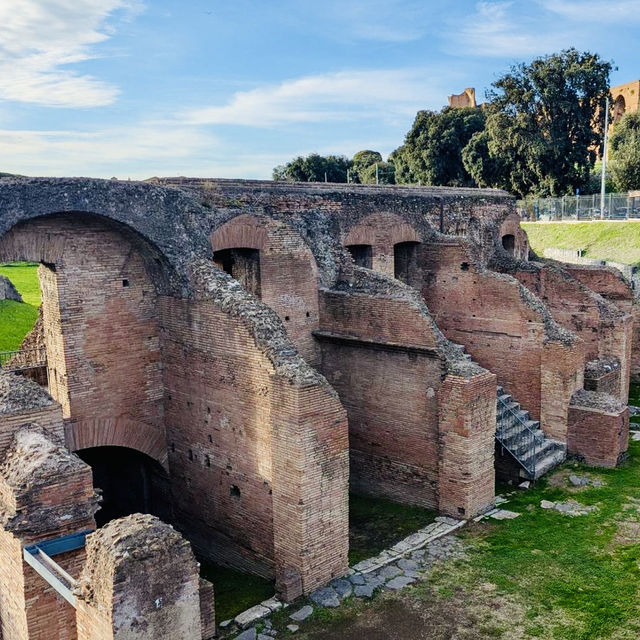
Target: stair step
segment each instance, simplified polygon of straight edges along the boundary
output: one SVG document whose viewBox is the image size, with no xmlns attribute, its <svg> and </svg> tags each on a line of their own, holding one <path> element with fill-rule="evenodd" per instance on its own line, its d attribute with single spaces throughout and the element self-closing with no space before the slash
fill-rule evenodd
<svg viewBox="0 0 640 640">
<path fill-rule="evenodd" d="M 522 465 L 521 476 L 531 479 L 537 479 L 545 473 L 562 462 L 566 457 L 566 445 L 548 438 L 541 428 L 539 421 L 531 419 L 530 413 L 526 410 L 509 394 L 502 387 L 498 385 L 497 392 L 496 436 L 499 443 Z"/>
</svg>

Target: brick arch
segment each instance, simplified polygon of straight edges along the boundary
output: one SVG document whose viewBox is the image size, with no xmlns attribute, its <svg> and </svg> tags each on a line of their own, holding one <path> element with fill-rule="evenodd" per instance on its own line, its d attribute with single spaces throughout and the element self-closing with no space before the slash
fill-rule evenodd
<svg viewBox="0 0 640 640">
<path fill-rule="evenodd" d="M 372 247 L 371 254 L 372 268 L 386 275 L 394 277 L 394 247 L 399 244 L 408 242 L 421 243 L 422 238 L 419 232 L 396 214 L 388 213 L 377 213 L 368 216 L 361 220 L 344 235 L 342 244 L 346 247 L 353 245 L 368 245 Z"/>
<path fill-rule="evenodd" d="M 343 246 L 368 244 L 375 246 L 384 243 L 394 245 L 401 242 L 422 242 L 419 232 L 397 215 L 389 213 L 369 215 L 351 228 L 345 236 L 343 242 Z"/>
<path fill-rule="evenodd" d="M 235 218 L 218 228 L 211 234 L 210 239 L 213 251 L 236 248 L 248 248 L 260 250 L 264 250 L 269 240 L 269 235 L 265 228 L 266 221 L 262 221 L 256 217 L 248 215 L 243 215 Z"/>
<path fill-rule="evenodd" d="M 260 299 L 276 312 L 283 322 L 289 336 L 302 356 L 313 364 L 316 360 L 316 346 L 311 332 L 319 327 L 318 284 L 318 267 L 312 251 L 300 234 L 284 222 L 258 215 L 242 214 L 230 220 L 212 232 L 210 238 L 213 251 L 232 249 L 259 249 L 260 277 Z"/>
<path fill-rule="evenodd" d="M 159 463 L 168 472 L 168 459 L 166 441 L 164 432 L 159 428 L 125 416 L 115 418 L 111 417 L 90 419 L 70 423 L 67 428 L 66 438 L 69 448 L 73 451 L 77 451 L 96 447 L 115 446 L 132 449 L 145 454 Z"/>
<path fill-rule="evenodd" d="M 522 260 L 528 260 L 529 246 L 527 234 L 520 226 L 520 217 L 516 212 L 508 216 L 502 223 L 498 231 L 497 251 L 505 251 L 505 237 L 513 236 L 513 251 L 508 251 L 516 258 Z"/>
</svg>

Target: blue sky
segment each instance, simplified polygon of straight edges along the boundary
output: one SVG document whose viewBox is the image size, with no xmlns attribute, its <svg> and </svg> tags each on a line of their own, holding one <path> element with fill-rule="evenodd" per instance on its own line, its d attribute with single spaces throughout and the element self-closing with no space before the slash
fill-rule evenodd
<svg viewBox="0 0 640 640">
<path fill-rule="evenodd" d="M 597 52 L 618 66 L 611 79 L 614 85 L 640 78 L 640 0 L 547 0 L 505 1 L 323 0 L 1 0 L 0 5 L 0 170 L 33 175 L 83 175 L 139 179 L 159 175 L 270 178 L 272 166 L 309 152 L 347 154 L 370 147 L 386 155 L 400 145 L 418 109 L 438 109 L 446 104 L 448 95 L 473 85 L 480 96 L 511 64 L 572 46 Z"/>
</svg>

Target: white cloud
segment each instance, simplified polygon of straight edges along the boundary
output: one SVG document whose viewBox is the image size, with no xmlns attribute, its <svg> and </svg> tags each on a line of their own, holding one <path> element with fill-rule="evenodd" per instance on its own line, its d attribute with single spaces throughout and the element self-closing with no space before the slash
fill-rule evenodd
<svg viewBox="0 0 640 640">
<path fill-rule="evenodd" d="M 182 166 L 197 166 L 205 158 L 213 158 L 224 155 L 219 150 L 219 142 L 212 136 L 190 127 L 184 128 L 153 127 L 144 125 L 116 128 L 109 128 L 99 132 L 18 130 L 0 130 L 0 156 L 10 160 L 10 165 L 3 166 L 3 171 L 32 175 L 54 175 L 111 177 L 111 176 L 140 178 L 149 177 L 159 172 L 173 174 L 180 172 Z"/>
<path fill-rule="evenodd" d="M 117 10 L 133 11 L 140 8 L 139 0 L 1 0 L 0 5 L 0 100 L 24 102 L 60 107 L 91 107 L 113 103 L 117 95 L 117 88 L 92 76 L 78 74 L 67 66 L 85 61 L 94 56 L 92 47 L 110 37 L 106 19 Z"/>
<path fill-rule="evenodd" d="M 424 69 L 396 69 L 390 70 L 345 71 L 304 77 L 285 81 L 281 83 L 235 93 L 227 104 L 190 110 L 181 116 L 181 121 L 193 124 L 237 125 L 257 127 L 267 127 L 285 124 L 360 120 L 364 118 L 378 118 L 386 122 L 400 115 L 414 114 L 419 108 L 436 108 L 441 106 L 446 89 L 455 74 L 451 69 L 441 70 L 435 72 Z"/>
<path fill-rule="evenodd" d="M 618 23 L 623 24 L 640 22 L 640 0 L 587 0 L 543 0 L 542 5 L 551 12 L 577 22 L 582 22 L 614 24 Z"/>
<path fill-rule="evenodd" d="M 451 32 L 452 45 L 451 52 L 466 55 L 470 53 L 480 56 L 493 57 L 526 57 L 550 52 L 570 46 L 572 34 L 566 26 L 560 31 L 542 23 L 539 14 L 532 18 L 522 14 L 515 15 L 514 2 L 480 2 L 476 4 L 476 12 L 454 27 Z"/>
</svg>

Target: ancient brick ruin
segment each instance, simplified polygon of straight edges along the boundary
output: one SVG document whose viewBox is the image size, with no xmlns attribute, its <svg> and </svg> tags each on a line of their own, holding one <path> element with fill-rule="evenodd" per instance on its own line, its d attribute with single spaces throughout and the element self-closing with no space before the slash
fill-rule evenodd
<svg viewBox="0 0 640 640">
<path fill-rule="evenodd" d="M 629 377 L 640 375 L 636 300 L 627 282 L 613 269 L 564 265 L 532 256 L 509 195 L 491 190 L 299 184 L 179 178 L 140 183 L 81 179 L 0 179 L 0 261 L 38 261 L 42 297 L 41 320 L 28 340 L 45 348 L 48 392 L 23 376 L 0 372 L 0 626 L 2 640 L 178 637 L 204 639 L 214 636 L 213 586 L 200 580 L 194 555 L 272 579 L 283 598 L 291 600 L 347 572 L 349 490 L 471 518 L 493 506 L 495 476 L 535 479 L 570 454 L 596 465 L 615 466 L 627 450 Z M 58 592 L 37 570 L 60 581 Z"/>
</svg>

